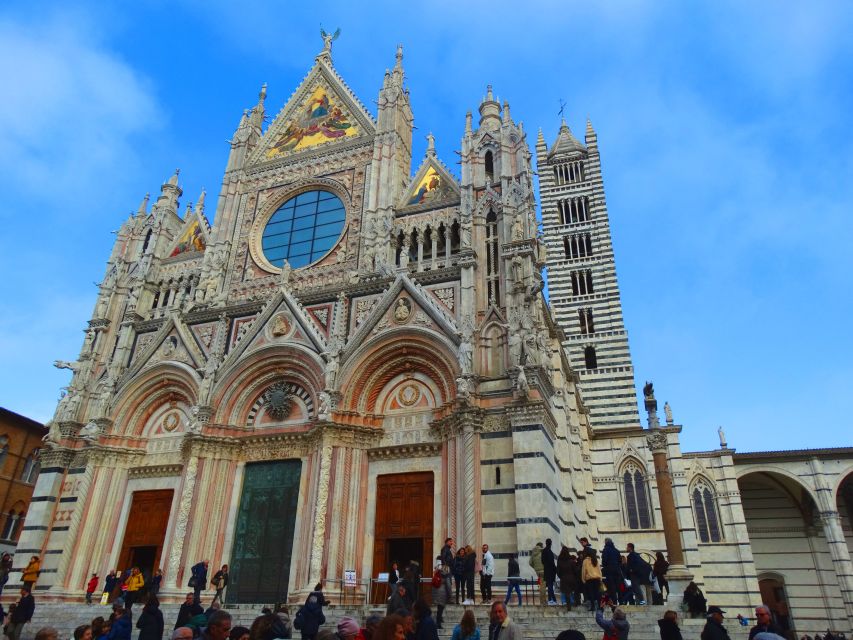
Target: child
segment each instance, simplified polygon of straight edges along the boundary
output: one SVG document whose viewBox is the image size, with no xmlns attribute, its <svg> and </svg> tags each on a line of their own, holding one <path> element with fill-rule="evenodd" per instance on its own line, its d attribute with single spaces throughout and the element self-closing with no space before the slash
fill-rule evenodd
<svg viewBox="0 0 853 640">
<path fill-rule="evenodd" d="M 97 573 L 93 573 L 92 576 L 87 585 L 86 594 L 86 603 L 91 606 L 92 603 L 92 595 L 96 589 L 99 581 Z"/>
</svg>

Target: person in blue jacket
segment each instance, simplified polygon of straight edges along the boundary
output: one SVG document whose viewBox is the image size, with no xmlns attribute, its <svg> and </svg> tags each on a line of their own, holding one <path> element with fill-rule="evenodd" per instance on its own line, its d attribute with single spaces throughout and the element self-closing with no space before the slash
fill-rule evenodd
<svg viewBox="0 0 853 640">
<path fill-rule="evenodd" d="M 326 620 L 323 611 L 323 606 L 325 599 L 321 590 L 321 585 L 317 585 L 314 592 L 310 593 L 304 605 L 299 609 L 294 620 L 294 625 L 301 633 L 302 640 L 314 640 L 319 630 L 319 627 L 324 624 Z"/>
</svg>

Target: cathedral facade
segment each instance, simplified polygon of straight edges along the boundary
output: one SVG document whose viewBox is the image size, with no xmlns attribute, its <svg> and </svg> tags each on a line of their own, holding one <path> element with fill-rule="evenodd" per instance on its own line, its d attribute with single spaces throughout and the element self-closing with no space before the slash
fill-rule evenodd
<svg viewBox="0 0 853 640">
<path fill-rule="evenodd" d="M 376 115 L 369 113 L 333 68 L 329 38 L 307 76 L 265 130 L 266 88 L 234 132 L 211 226 L 203 194 L 179 216 L 180 181 L 177 173 L 122 224 L 78 360 L 67 364 L 73 378 L 50 426 L 34 495 L 17 553 L 44 556 L 38 590 L 51 599 L 78 598 L 89 573 L 133 566 L 164 569 L 164 597 L 181 597 L 192 565 L 203 559 L 232 566 L 228 601 L 253 603 L 302 598 L 317 583 L 356 574 L 358 598 L 374 597 L 363 581 L 387 571 L 391 561 L 416 560 L 428 568 L 446 536 L 474 547 L 487 542 L 498 560 L 498 584 L 511 554 L 525 559 L 534 544 L 547 538 L 576 550 L 583 535 L 600 548 L 605 536 L 648 552 L 668 550 L 680 577 L 697 581 L 713 603 L 746 613 L 762 599 L 761 573 L 786 578 L 754 551 L 736 453 L 724 443 L 714 452 L 682 453 L 669 406 L 660 425 L 652 385 L 647 388 L 648 429 L 640 424 L 610 240 L 596 136 L 590 124 L 582 145 L 564 125 L 550 149 L 541 134 L 535 146 L 544 229 L 537 222 L 533 159 L 526 132 L 488 90 L 476 113 L 463 119 L 459 178 L 437 156 L 430 136 L 425 156 L 412 165 L 413 122 L 400 49 L 379 90 Z M 816 621 L 853 615 L 847 509 L 840 507 L 853 459 L 833 450 L 782 462 L 821 468 L 811 494 L 797 493 L 798 504 L 813 496 L 808 543 L 826 581 L 846 575 L 846 589 L 829 592 L 796 615 Z M 749 477 L 759 493 L 769 487 L 790 499 L 790 487 L 768 482 L 760 465 Z M 548 265 L 552 307 L 545 302 L 541 272 Z M 790 581 L 780 600 L 795 607 Z"/>
</svg>

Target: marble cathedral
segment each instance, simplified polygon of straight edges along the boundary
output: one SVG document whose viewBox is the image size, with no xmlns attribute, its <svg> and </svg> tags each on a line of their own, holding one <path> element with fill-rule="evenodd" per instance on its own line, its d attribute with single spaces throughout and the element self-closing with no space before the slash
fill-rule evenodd
<svg viewBox="0 0 853 640">
<path fill-rule="evenodd" d="M 543 230 L 538 232 L 533 160 L 526 132 L 489 88 L 477 111 L 461 121 L 461 178 L 438 159 L 431 136 L 424 158 L 412 160 L 413 119 L 400 50 L 381 83 L 375 116 L 367 110 L 333 68 L 330 37 L 308 74 L 266 130 L 265 87 L 234 133 L 211 225 L 204 194 L 180 216 L 178 173 L 121 225 L 78 360 L 56 363 L 74 374 L 51 425 L 17 557 L 42 554 L 41 598 L 79 598 L 88 574 L 132 565 L 165 571 L 163 597 L 183 595 L 191 566 L 202 559 L 232 566 L 228 602 L 267 602 L 300 598 L 319 581 L 334 581 L 353 570 L 361 581 L 386 571 L 391 559 L 416 559 L 427 568 L 447 535 L 476 547 L 487 541 L 498 560 L 498 585 L 510 554 L 525 556 L 545 537 L 576 550 L 581 535 L 600 548 L 604 537 L 671 554 L 674 581 L 694 579 L 713 603 L 746 613 L 775 589 L 796 620 L 853 619 L 849 520 L 853 450 L 739 454 L 725 444 L 709 452 L 682 453 L 670 407 L 660 425 L 652 385 L 646 387 L 647 428 L 641 427 L 615 271 L 596 134 L 588 123 L 584 144 L 564 124 L 550 148 L 540 132 L 535 147 Z M 774 550 L 792 541 L 797 567 L 789 571 Z M 822 585 L 822 597 L 810 600 L 803 576 Z M 552 307 L 544 301 L 542 269 L 549 267 Z M 771 498 L 779 513 L 759 513 Z"/>
</svg>

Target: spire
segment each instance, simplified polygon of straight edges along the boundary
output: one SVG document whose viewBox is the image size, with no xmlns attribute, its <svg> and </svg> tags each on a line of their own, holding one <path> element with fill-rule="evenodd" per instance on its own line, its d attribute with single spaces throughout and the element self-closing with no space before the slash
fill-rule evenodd
<svg viewBox="0 0 853 640">
<path fill-rule="evenodd" d="M 493 85 L 489 84 L 487 86 L 487 93 L 483 101 L 494 101 L 493 95 L 492 86 Z"/>
<path fill-rule="evenodd" d="M 267 84 L 263 82 L 259 95 L 258 103 L 256 105 L 251 111 L 250 121 L 253 126 L 260 130 L 262 128 L 265 111 L 265 101 L 267 93 Z"/>
<path fill-rule="evenodd" d="M 561 120 L 561 125 L 557 139 L 548 154 L 549 158 L 559 153 L 564 154 L 581 153 L 585 153 L 586 149 L 575 137 L 564 119 Z"/>
<path fill-rule="evenodd" d="M 479 123 L 479 127 L 489 130 L 495 130 L 499 129 L 501 123 L 500 112 L 501 108 L 499 102 L 495 101 L 493 94 L 492 86 L 489 84 L 487 87 L 487 93 L 479 107 L 480 118 Z"/>
<path fill-rule="evenodd" d="M 394 82 L 397 86 L 402 87 L 404 80 L 404 72 L 402 63 L 403 57 L 403 49 L 402 44 L 398 44 L 395 57 L 395 65 L 393 71 L 393 78 Z"/>
<path fill-rule="evenodd" d="M 137 216 L 143 217 L 147 215 L 147 209 L 150 197 L 150 193 L 146 193 L 137 211 Z"/>
<path fill-rule="evenodd" d="M 168 179 L 167 184 L 173 186 L 178 186 L 178 179 L 180 172 L 180 168 L 176 169 L 173 175 Z"/>
<path fill-rule="evenodd" d="M 504 101 L 503 104 L 503 120 L 502 120 L 504 124 L 508 124 L 511 122 L 510 107 L 508 101 Z"/>
<path fill-rule="evenodd" d="M 190 201 L 188 201 L 185 209 L 184 220 L 188 219 L 192 214 L 193 208 L 193 203 Z"/>
<path fill-rule="evenodd" d="M 204 208 L 205 198 L 206 192 L 204 188 L 202 188 L 200 195 L 195 207 L 195 212 L 199 214 L 204 214 Z"/>
<path fill-rule="evenodd" d="M 585 141 L 588 147 L 591 146 L 597 146 L 597 135 L 592 125 L 591 121 L 589 117 L 587 117 L 586 126 L 585 137 Z"/>
<path fill-rule="evenodd" d="M 183 193 L 178 183 L 178 178 L 180 173 L 180 169 L 176 169 L 174 174 L 161 186 L 161 192 L 156 202 L 152 208 L 152 213 L 158 211 L 169 211 L 177 216 L 178 214 L 178 200 Z"/>
</svg>

